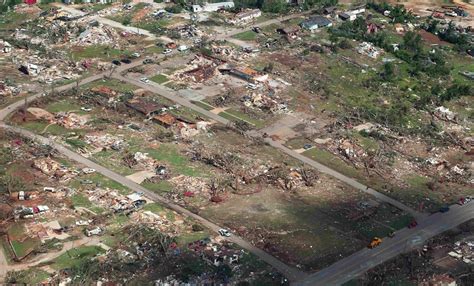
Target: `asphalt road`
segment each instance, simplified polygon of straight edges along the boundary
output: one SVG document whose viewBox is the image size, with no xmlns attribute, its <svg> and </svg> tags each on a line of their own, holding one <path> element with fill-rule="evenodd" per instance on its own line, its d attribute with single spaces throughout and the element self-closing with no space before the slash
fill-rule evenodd
<svg viewBox="0 0 474 286">
<path fill-rule="evenodd" d="M 36 141 L 50 146 L 68 158 L 95 170 L 106 177 L 115 181 L 136 192 L 142 192 L 153 201 L 158 202 L 175 211 L 186 216 L 194 219 L 215 232 L 217 232 L 221 227 L 214 223 L 186 209 L 147 189 L 121 175 L 110 170 L 84 157 L 45 137 L 33 133 L 24 129 L 7 125 L 0 122 L 0 127 L 22 135 Z M 249 243 L 236 235 L 233 235 L 226 239 L 237 244 L 241 247 L 256 255 L 261 259 L 274 267 L 284 275 L 291 281 L 295 281 L 307 275 L 297 269 L 290 267 L 274 257 Z"/>
<path fill-rule="evenodd" d="M 326 285 L 341 285 L 353 279 L 374 267 L 402 253 L 408 252 L 413 249 L 422 246 L 426 240 L 467 221 L 474 219 L 474 201 L 463 206 L 453 205 L 448 213 L 438 213 L 434 214 L 419 222 L 418 227 L 411 229 L 407 228 L 397 232 L 393 238 L 385 238 L 379 247 L 372 249 L 367 248 L 339 261 L 328 267 L 294 284 L 303 286 Z"/>
<path fill-rule="evenodd" d="M 341 181 L 354 188 L 374 196 L 381 201 L 388 203 L 412 215 L 418 220 L 423 219 L 426 215 L 418 212 L 407 206 L 379 192 L 364 185 L 352 178 L 346 176 L 332 169 L 313 160 L 290 149 L 278 142 L 274 141 L 267 137 L 265 141 L 275 148 L 300 161 L 313 167 L 319 171 L 327 174 Z M 189 108 L 223 124 L 228 124 L 230 121 L 218 115 L 193 104 L 187 99 L 180 96 L 177 92 L 166 87 L 153 82 L 146 83 L 117 74 L 114 74 L 113 77 L 120 80 L 125 81 L 158 94 L 166 98 Z M 263 135 L 256 131 L 251 131 L 246 134 L 255 137 L 260 137 Z"/>
<path fill-rule="evenodd" d="M 54 88 L 54 92 L 60 92 L 71 89 L 77 86 L 81 86 L 101 79 L 110 74 L 110 71 L 106 71 L 83 79 L 78 82 L 74 82 L 58 87 Z M 0 121 L 2 121 L 9 115 L 14 111 L 20 108 L 25 105 L 25 100 L 20 100 L 8 106 L 0 111 Z M 123 64 L 117 67 L 115 71 L 119 73 L 131 68 L 142 65 L 142 61 L 140 60 L 130 63 L 132 64 Z M 28 104 L 33 101 L 42 96 L 45 92 L 41 92 L 33 95 L 28 96 L 26 100 Z"/>
</svg>

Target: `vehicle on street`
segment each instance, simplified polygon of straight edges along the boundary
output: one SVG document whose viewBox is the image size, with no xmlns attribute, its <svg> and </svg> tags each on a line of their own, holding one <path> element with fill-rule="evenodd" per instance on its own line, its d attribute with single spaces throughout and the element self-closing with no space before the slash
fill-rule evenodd
<svg viewBox="0 0 474 286">
<path fill-rule="evenodd" d="M 408 226 L 408 228 L 411 228 L 409 229 L 416 227 L 418 224 L 416 220 L 414 219 L 413 219 Z"/>
<path fill-rule="evenodd" d="M 374 237 L 370 243 L 369 242 L 368 248 L 372 249 L 373 248 L 377 247 L 378 246 L 382 243 L 382 239 L 378 238 L 379 237 Z"/>
<path fill-rule="evenodd" d="M 136 52 L 134 54 L 133 52 L 130 56 L 130 57 L 135 58 L 139 58 L 141 56 L 140 53 Z"/>
<path fill-rule="evenodd" d="M 166 55 L 167 54 L 169 54 L 173 51 L 170 49 L 165 49 L 162 53 Z"/>
<path fill-rule="evenodd" d="M 112 64 L 119 66 L 121 65 L 121 62 L 118 60 L 114 60 L 113 59 Z"/>
<path fill-rule="evenodd" d="M 219 229 L 218 231 L 221 236 L 229 237 L 231 236 L 231 232 L 229 230 L 225 229 Z"/>
<path fill-rule="evenodd" d="M 468 196 L 466 197 L 462 197 L 458 200 L 458 204 L 461 205 L 467 204 L 468 203 L 472 201 L 473 199 L 472 197 Z"/>
<path fill-rule="evenodd" d="M 150 80 L 148 78 L 144 77 L 140 78 L 140 81 L 144 83 L 150 83 Z"/>
<path fill-rule="evenodd" d="M 121 59 L 121 62 L 126 64 L 130 64 L 131 62 L 132 61 L 128 58 L 125 58 Z"/>
<path fill-rule="evenodd" d="M 446 206 L 441 207 L 439 210 L 439 212 L 444 213 L 448 212 L 450 210 L 449 206 L 446 205 Z"/>
<path fill-rule="evenodd" d="M 91 168 L 84 168 L 83 170 L 82 168 L 82 172 L 86 174 L 91 174 L 95 172 L 96 172 L 96 170 Z"/>
<path fill-rule="evenodd" d="M 256 26 L 252 28 L 252 32 L 253 31 L 256 33 L 260 33 L 261 32 L 261 28 Z"/>
</svg>

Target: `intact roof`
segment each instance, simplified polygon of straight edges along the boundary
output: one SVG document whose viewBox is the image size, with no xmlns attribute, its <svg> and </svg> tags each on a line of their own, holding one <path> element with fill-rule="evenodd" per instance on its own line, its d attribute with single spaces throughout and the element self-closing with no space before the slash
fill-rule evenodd
<svg viewBox="0 0 474 286">
<path fill-rule="evenodd" d="M 139 99 L 132 99 L 128 101 L 127 100 L 126 105 L 129 107 L 134 109 L 143 114 L 147 115 L 151 113 L 159 110 L 163 106 L 153 102 Z"/>
</svg>

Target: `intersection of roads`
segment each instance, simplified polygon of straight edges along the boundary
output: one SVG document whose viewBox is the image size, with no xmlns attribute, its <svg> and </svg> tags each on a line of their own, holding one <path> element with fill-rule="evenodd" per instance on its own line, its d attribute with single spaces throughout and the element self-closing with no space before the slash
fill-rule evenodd
<svg viewBox="0 0 474 286">
<path fill-rule="evenodd" d="M 474 218 L 474 202 L 461 206 L 456 205 L 451 207 L 449 212 L 430 215 L 420 213 L 405 205 L 361 183 L 311 159 L 300 154 L 269 138 L 264 138 L 266 142 L 279 151 L 287 154 L 302 162 L 347 184 L 356 189 L 373 195 L 376 199 L 390 204 L 412 215 L 418 221 L 418 226 L 411 229 L 406 228 L 396 232 L 394 238 L 385 238 L 382 244 L 374 249 L 363 249 L 349 256 L 318 272 L 311 274 L 305 273 L 294 267 L 287 265 L 278 259 L 251 244 L 240 237 L 233 235 L 228 239 L 262 259 L 286 276 L 295 285 L 340 285 L 355 278 L 370 269 L 400 254 L 421 246 L 428 239 Z M 105 176 L 120 183 L 134 191 L 143 192 L 147 197 L 199 222 L 215 232 L 222 227 L 146 189 L 123 176 L 108 169 L 90 160 L 60 144 L 47 138 L 18 127 L 7 125 L 4 121 L 12 113 L 26 104 L 42 96 L 48 96 L 41 93 L 30 96 L 26 99 L 11 104 L 0 111 L 0 127 L 51 146 L 60 153 L 68 158 L 93 169 Z M 64 91 L 96 81 L 108 76 L 134 85 L 160 95 L 174 102 L 191 109 L 217 122 L 224 124 L 230 124 L 229 120 L 193 104 L 189 99 L 182 97 L 179 93 L 164 86 L 153 82 L 147 83 L 123 75 L 128 69 L 142 65 L 141 61 L 137 60 L 130 64 L 117 67 L 112 73 L 109 71 L 90 76 L 79 81 L 55 88 L 56 92 Z M 0 283 L 7 270 L 13 270 L 22 265 L 8 265 L 0 250 Z M 279 22 L 297 16 L 293 15 L 280 19 L 275 19 L 259 24 L 261 26 Z M 220 39 L 226 39 L 246 29 L 237 29 L 228 34 L 216 36 Z M 254 130 L 246 134 L 257 138 L 262 136 L 259 131 Z M 156 58 L 165 57 L 161 55 Z"/>
</svg>

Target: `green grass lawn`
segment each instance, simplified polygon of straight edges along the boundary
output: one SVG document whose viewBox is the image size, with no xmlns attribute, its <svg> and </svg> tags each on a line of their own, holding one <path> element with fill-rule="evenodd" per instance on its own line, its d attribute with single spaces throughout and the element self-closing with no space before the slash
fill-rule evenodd
<svg viewBox="0 0 474 286">
<path fill-rule="evenodd" d="M 149 154 L 149 156 L 159 161 L 163 161 L 168 163 L 172 167 L 172 171 L 181 174 L 189 176 L 199 176 L 203 175 L 203 170 L 199 168 L 192 166 L 188 158 L 180 154 L 180 153 L 176 146 L 172 144 L 162 144 L 156 149 L 151 149 L 141 150 Z M 133 152 L 140 151 L 138 150 L 133 150 Z"/>
<path fill-rule="evenodd" d="M 164 193 L 168 192 L 172 190 L 172 184 L 167 181 L 161 181 L 158 183 L 150 183 L 145 181 L 140 184 L 145 188 L 151 191 L 158 193 Z"/>
<path fill-rule="evenodd" d="M 150 79 L 150 80 L 155 82 L 159 84 L 162 84 L 168 81 L 168 77 L 162 74 L 159 74 L 154 76 L 148 79 Z"/>
<path fill-rule="evenodd" d="M 7 278 L 7 282 L 11 282 L 16 284 L 17 285 L 38 285 L 40 284 L 50 277 L 49 273 L 41 269 L 37 268 L 30 268 L 30 269 L 19 271 L 11 272 L 9 273 Z"/>
<path fill-rule="evenodd" d="M 241 112 L 231 108 L 219 113 L 218 115 L 222 117 L 231 121 L 243 121 L 255 127 L 260 128 L 264 126 L 264 122 L 250 117 L 247 115 Z"/>
<path fill-rule="evenodd" d="M 98 246 L 80 246 L 82 247 L 75 248 L 70 250 L 53 260 L 53 262 L 51 265 L 52 268 L 57 270 L 70 268 L 75 266 L 85 261 L 90 259 L 95 256 L 104 252 L 102 248 Z"/>
<path fill-rule="evenodd" d="M 209 233 L 206 231 L 200 231 L 198 232 L 186 233 L 182 235 L 180 235 L 177 239 L 177 244 L 181 246 L 185 246 L 189 243 L 199 240 L 204 239 L 209 237 Z"/>
<path fill-rule="evenodd" d="M 209 111 L 210 110 L 214 109 L 215 107 L 212 106 L 202 101 L 192 101 L 193 104 L 202 108 Z"/>
<path fill-rule="evenodd" d="M 329 152 L 325 150 L 317 148 L 313 148 L 302 153 L 304 155 L 320 163 L 336 170 L 350 177 L 357 178 L 359 177 L 358 171 L 340 159 Z"/>
<path fill-rule="evenodd" d="M 107 80 L 98 80 L 83 86 L 84 87 L 81 88 L 88 89 L 99 86 L 103 86 L 108 87 L 116 91 L 121 92 L 129 92 L 137 89 L 139 88 L 131 84 L 114 79 L 109 79 Z"/>
<path fill-rule="evenodd" d="M 241 33 L 240 33 L 233 36 L 231 37 L 233 38 L 244 41 L 251 41 L 256 40 L 257 34 L 255 32 L 251 31 L 246 31 Z"/>
<path fill-rule="evenodd" d="M 33 132 L 38 134 L 45 133 L 49 133 L 53 135 L 63 135 L 69 132 L 73 132 L 78 131 L 80 132 L 80 130 L 67 129 L 59 125 L 46 123 L 46 122 L 33 121 L 31 122 L 27 122 L 23 124 L 22 123 L 22 127 L 27 129 Z"/>
<path fill-rule="evenodd" d="M 147 204 L 141 209 L 145 211 L 150 211 L 156 214 L 157 214 L 165 210 L 165 208 L 161 205 L 157 203 L 151 203 Z"/>
<path fill-rule="evenodd" d="M 45 109 L 49 112 L 53 113 L 62 112 L 77 111 L 78 114 L 83 112 L 80 110 L 81 106 L 74 102 L 72 102 L 68 100 L 61 100 L 48 105 Z"/>
<path fill-rule="evenodd" d="M 30 238 L 30 237 L 26 239 L 20 242 L 21 241 L 11 241 L 12 246 L 18 258 L 24 257 L 26 255 L 41 244 L 41 241 L 37 238 Z"/>
<path fill-rule="evenodd" d="M 126 50 L 122 50 L 114 49 L 104 45 L 91 45 L 93 46 L 81 47 L 77 47 L 71 51 L 71 59 L 78 60 L 92 58 L 99 58 L 104 60 L 108 60 L 117 59 L 123 56 L 127 56 L 131 54 L 131 52 Z"/>
</svg>

